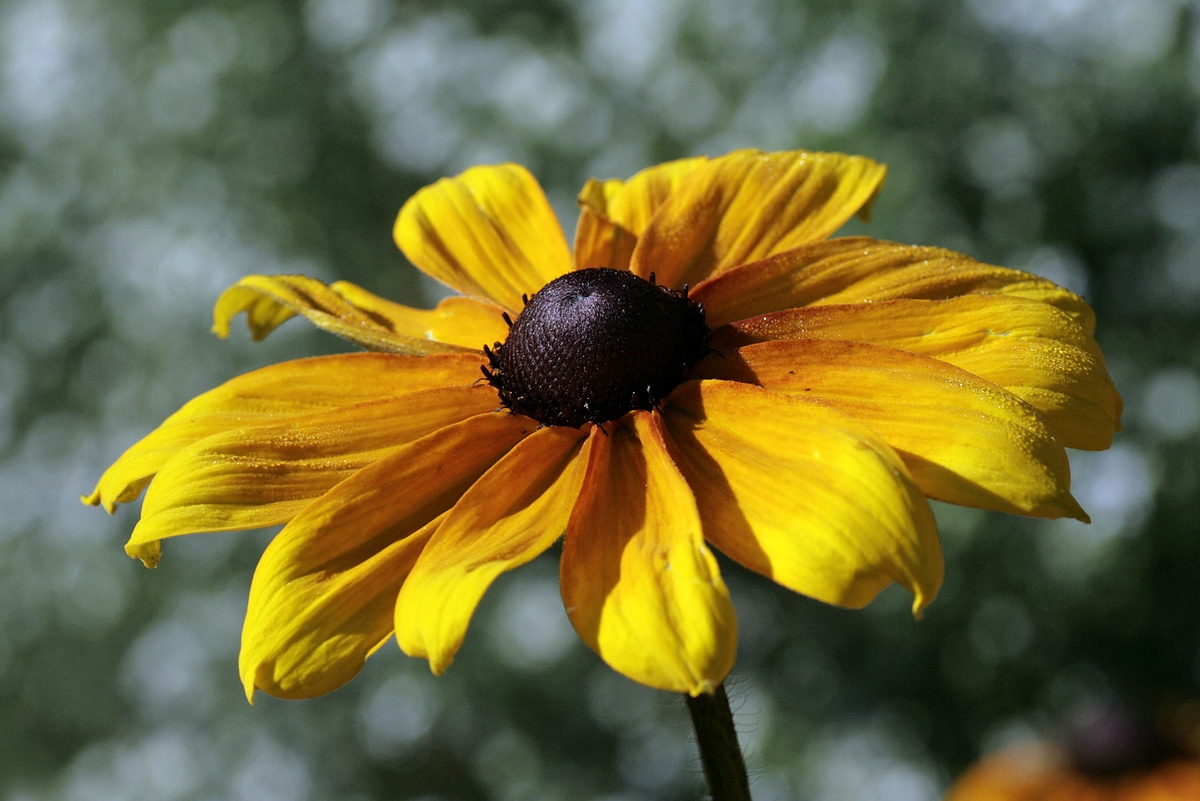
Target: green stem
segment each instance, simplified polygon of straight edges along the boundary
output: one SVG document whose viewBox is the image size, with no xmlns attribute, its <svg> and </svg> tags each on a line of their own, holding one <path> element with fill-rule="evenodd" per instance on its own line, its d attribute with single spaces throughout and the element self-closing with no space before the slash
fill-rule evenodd
<svg viewBox="0 0 1200 801">
<path fill-rule="evenodd" d="M 746 769 L 738 741 L 725 689 L 721 683 L 714 693 L 685 698 L 695 731 L 703 768 L 712 801 L 747 801 L 751 799 Z"/>
</svg>

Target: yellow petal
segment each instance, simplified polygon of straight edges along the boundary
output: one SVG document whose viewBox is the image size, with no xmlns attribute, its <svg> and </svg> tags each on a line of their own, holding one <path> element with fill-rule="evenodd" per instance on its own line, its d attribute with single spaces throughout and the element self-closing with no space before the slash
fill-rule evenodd
<svg viewBox="0 0 1200 801">
<path fill-rule="evenodd" d="M 571 519 L 561 561 L 562 593 L 570 619 L 583 640 L 614 669 L 636 681 L 658 689 L 695 695 L 712 692 L 731 670 L 735 658 L 737 635 L 736 616 L 716 561 L 704 542 L 701 520 L 692 492 L 666 449 L 661 416 L 637 410 L 630 416 L 629 423 L 608 434 L 593 435 L 594 442 L 583 491 Z"/>
<path fill-rule="evenodd" d="M 336 484 L 407 443 L 475 415 L 493 411 L 499 404 L 494 390 L 486 386 L 435 389 L 358 404 L 325 412 L 211 435 L 178 452 L 159 470 L 146 495 L 141 518 L 125 547 L 130 556 L 156 555 L 160 539 L 198 532 L 261 528 L 284 523 Z"/>
<path fill-rule="evenodd" d="M 1065 447 L 1098 450 L 1107 449 L 1118 426 L 1122 402 L 1111 381 L 1098 345 L 1073 318 L 1049 304 L 1006 295 L 966 295 L 945 300 L 899 300 L 791 309 L 750 318 L 720 329 L 712 347 L 719 351 L 746 344 L 777 339 L 829 339 L 858 341 L 892 347 L 945 361 L 999 385 L 1028 402 L 1041 413 L 1053 434 Z"/>
<path fill-rule="evenodd" d="M 706 157 L 694 157 L 656 165 L 638 173 L 627 181 L 616 179 L 602 181 L 588 180 L 578 198 L 581 212 L 575 239 L 575 265 L 577 269 L 604 267 L 615 269 L 629 269 L 631 255 L 639 237 L 657 210 L 678 187 L 684 178 L 705 161 Z"/>
<path fill-rule="evenodd" d="M 296 360 L 273 365 L 241 375 L 193 399 L 144 438 L 127 450 L 102 476 L 92 494 L 81 499 L 89 505 L 103 505 L 111 514 L 117 504 L 133 501 L 163 464 L 179 450 L 207 436 L 376 399 L 439 387 L 472 385 L 480 376 L 481 357 L 475 354 L 409 357 L 370 353 L 358 353 Z"/>
<path fill-rule="evenodd" d="M 249 698 L 256 687 L 276 696 L 290 698 L 312 697 L 336 689 L 358 673 L 366 657 L 392 634 L 392 611 L 401 585 L 439 520 L 469 486 L 532 429 L 531 421 L 521 416 L 493 413 L 477 416 L 415 441 L 352 476 L 312 503 L 272 540 L 255 571 L 244 627 L 239 669 Z"/>
<path fill-rule="evenodd" d="M 682 470 L 695 495 L 707 539 L 733 559 L 795 591 L 831 604 L 861 608 L 893 580 L 914 594 L 914 613 L 932 601 L 940 586 L 944 566 L 932 513 L 896 453 L 867 427 L 832 409 L 746 384 L 718 381 L 688 381 L 675 390 L 663 414 Z"/>
<path fill-rule="evenodd" d="M 534 559 L 561 536 L 582 482 L 586 451 L 581 430 L 567 427 L 547 427 L 534 432 L 475 483 L 454 507 L 405 582 L 395 606 L 395 631 L 400 648 L 411 656 L 428 658 L 432 672 L 439 675 L 449 667 L 465 636 L 472 615 L 487 588 L 500 574 Z"/>
<path fill-rule="evenodd" d="M 397 332 L 388 325 L 390 321 L 366 308 L 360 308 L 333 289 L 318 280 L 298 275 L 250 275 L 224 291 L 215 304 L 213 332 L 223 338 L 228 336 L 231 319 L 244 311 L 248 326 L 255 341 L 265 338 L 278 326 L 296 314 L 301 314 L 317 327 L 371 350 L 399 354 L 419 355 L 464 352 L 467 348 Z M 360 297 L 369 294 L 359 288 Z"/>
<path fill-rule="evenodd" d="M 661 285 L 675 287 L 698 282 L 721 271 L 826 238 L 871 202 L 881 188 L 887 168 L 867 158 L 830 153 L 791 152 L 771 153 L 743 150 L 698 165 L 659 208 L 638 241 L 632 257 L 632 270 L 643 277 L 654 270 Z"/>
<path fill-rule="evenodd" d="M 508 328 L 502 316 L 503 310 L 493 304 L 467 297 L 455 296 L 444 299 L 432 310 L 417 309 L 383 299 L 351 283 L 342 281 L 330 285 L 332 289 L 349 302 L 381 322 L 392 331 L 407 337 L 430 340 L 479 350 L 484 346 L 507 338 Z"/>
<path fill-rule="evenodd" d="M 824 305 L 911 298 L 937 300 L 968 294 L 991 293 L 1023 297 L 1050 303 L 1075 318 L 1090 335 L 1094 331 L 1095 315 L 1083 299 L 1047 280 L 1028 273 L 984 264 L 964 255 L 939 248 L 904 245 L 855 236 L 819 243 L 733 269 L 695 287 L 691 297 L 704 304 L 710 327 L 784 309 L 813 305 Z"/>
<path fill-rule="evenodd" d="M 944 362 L 889 348 L 857 342 L 794 340 L 751 345 L 699 365 L 704 375 L 748 382 L 834 408 L 866 424 L 899 453 L 923 493 L 932 498 L 957 504 L 1024 515 L 1053 518 L 1066 516 L 1086 520 L 1086 515 L 1069 492 L 1070 478 L 1066 452 L 1035 409 L 1004 389 Z"/>
<path fill-rule="evenodd" d="M 403 205 L 394 227 L 394 240 L 412 263 L 420 269 L 466 295 L 490 300 L 513 312 L 522 309 L 522 294 L 533 295 L 541 286 L 571 270 L 571 256 L 557 218 L 536 180 L 525 168 L 514 164 L 473 167 L 455 178 L 443 179 L 419 191 Z"/>
</svg>

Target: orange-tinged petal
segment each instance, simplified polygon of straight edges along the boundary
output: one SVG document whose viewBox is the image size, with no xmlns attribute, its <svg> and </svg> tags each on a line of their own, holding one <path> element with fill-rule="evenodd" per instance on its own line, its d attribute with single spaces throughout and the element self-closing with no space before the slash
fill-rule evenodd
<svg viewBox="0 0 1200 801">
<path fill-rule="evenodd" d="M 827 340 L 790 340 L 750 345 L 697 366 L 699 374 L 754 383 L 775 391 L 797 395 L 838 410 L 866 424 L 900 454 L 922 492 L 932 498 L 956 504 L 1038 517 L 1088 519 L 1069 492 L 1070 478 L 1066 452 L 1035 409 L 1004 389 L 947 363 L 894 349 L 862 343 Z"/>
<path fill-rule="evenodd" d="M 818 243 L 734 268 L 694 288 L 691 297 L 704 304 L 710 328 L 783 309 L 812 305 L 840 304 L 908 298 L 943 299 L 966 294 L 990 293 L 1012 295 L 1046 302 L 1073 316 L 1090 335 L 1095 329 L 1095 315 L 1083 299 L 1047 280 L 1025 272 L 984 264 L 961 254 L 940 248 L 903 245 L 864 237 L 850 237 Z"/>
<path fill-rule="evenodd" d="M 1012 747 L 984 758 L 961 775 L 947 793 L 946 801 L 1191 801 L 1200 797 L 1200 762 L 1185 757 L 1160 764 L 1107 775 L 1089 775 L 1074 768 L 1067 757 L 1056 748 L 1034 743 Z"/>
<path fill-rule="evenodd" d="M 499 403 L 494 390 L 486 386 L 435 389 L 353 405 L 315 414 L 211 435 L 178 452 L 159 470 L 145 498 L 141 518 L 125 547 L 131 556 L 152 560 L 158 557 L 160 539 L 203 531 L 221 531 L 267 527 L 287 522 L 306 506 L 341 481 L 407 443 L 475 415 L 493 411 Z"/>
<path fill-rule="evenodd" d="M 1200 760 L 1193 758 L 1180 758 L 1160 766 L 1150 771 L 1137 783 L 1145 786 L 1132 788 L 1126 797 L 1130 801 L 1182 801 L 1189 799 L 1200 798 Z"/>
<path fill-rule="evenodd" d="M 688 381 L 670 395 L 664 416 L 680 467 L 695 496 L 707 540 L 735 560 L 789 588 L 828 603 L 861 608 L 889 583 L 898 582 L 914 594 L 914 612 L 931 602 L 942 584 L 943 562 L 935 524 L 927 502 L 892 449 L 867 427 L 833 409 L 747 384 L 721 381 Z"/>
<path fill-rule="evenodd" d="M 279 325 L 298 313 L 320 328 L 371 350 L 397 354 L 418 355 L 465 352 L 467 347 L 437 341 L 396 331 L 388 324 L 392 321 L 373 312 L 370 307 L 360 307 L 319 280 L 297 275 L 250 275 L 224 291 L 215 304 L 213 332 L 223 338 L 228 336 L 231 321 L 237 314 L 245 312 L 248 326 L 255 341 L 265 338 Z M 370 293 L 357 289 L 360 298 Z M 371 305 L 384 301 L 376 298 Z M 478 349 L 478 344 L 468 347 Z"/>
<path fill-rule="evenodd" d="M 832 153 L 791 152 L 771 153 L 743 150 L 698 165 L 659 208 L 640 237 L 632 257 L 632 270 L 645 278 L 653 270 L 662 286 L 680 287 L 687 282 L 693 285 L 715 273 L 828 237 L 872 201 L 881 188 L 887 168 L 871 159 Z"/>
<path fill-rule="evenodd" d="M 706 157 L 694 157 L 656 165 L 638 173 L 627 181 L 613 179 L 602 181 L 588 180 L 578 198 L 581 212 L 576 234 L 574 252 L 576 269 L 603 267 L 614 269 L 629 269 L 631 255 L 639 237 L 657 210 L 678 187 L 684 178 L 705 161 Z"/>
<path fill-rule="evenodd" d="M 442 179 L 418 192 L 401 207 L 393 232 L 396 243 L 416 267 L 466 295 L 490 300 L 513 312 L 522 309 L 522 294 L 533 295 L 542 285 L 571 270 L 571 255 L 557 218 L 536 180 L 525 168 L 514 164 L 474 167 L 454 178 Z"/>
<path fill-rule="evenodd" d="M 470 418 L 409 444 L 353 475 L 304 509 L 269 544 L 255 572 L 243 633 L 239 668 L 248 697 L 256 687 L 281 698 L 312 697 L 333 690 L 357 674 L 367 656 L 391 635 L 393 607 L 402 582 L 440 520 L 472 483 L 534 428 L 531 420 L 516 415 L 491 413 Z"/>
<path fill-rule="evenodd" d="M 946 801 L 1037 801 L 1058 796 L 1059 791 L 1081 791 L 1080 787 L 1072 777 L 1073 772 L 1065 755 L 1058 750 L 1038 743 L 1029 743 L 1012 747 L 983 759 L 961 775 L 947 794 Z"/>
<path fill-rule="evenodd" d="M 736 615 L 714 557 L 705 545 L 700 516 L 692 492 L 668 451 L 660 414 L 636 411 L 610 435 L 595 435 L 587 476 L 565 540 L 561 564 L 561 588 L 568 615 L 582 639 L 614 669 L 640 683 L 663 690 L 692 694 L 711 693 L 731 670 L 735 658 L 737 634 Z"/>
<path fill-rule="evenodd" d="M 719 330 L 712 347 L 720 351 L 746 344 L 779 339 L 829 339 L 859 341 L 896 348 L 948 362 L 1009 390 L 1039 411 L 1058 440 L 1066 447 L 1099 450 L 1108 448 L 1119 425 L 1121 403 L 1096 342 L 1073 318 L 1050 304 L 1007 295 L 966 295 L 944 300 L 899 300 L 791 309 L 741 320 Z"/>
<path fill-rule="evenodd" d="M 151 433 L 127 450 L 102 476 L 92 494 L 82 499 L 89 505 L 103 505 L 111 514 L 117 504 L 133 501 L 163 464 L 180 449 L 211 435 L 370 400 L 446 386 L 469 386 L 480 377 L 481 358 L 474 354 L 409 357 L 372 353 L 356 353 L 294 360 L 262 368 L 237 377 L 189 401 Z"/>
<path fill-rule="evenodd" d="M 472 614 L 487 589 L 500 574 L 534 559 L 561 537 L 582 482 L 587 448 L 582 430 L 565 427 L 547 427 L 534 432 L 483 476 L 459 500 L 427 547 L 401 590 L 395 606 L 395 628 L 398 645 L 408 655 L 427 658 L 434 673 L 439 675 L 449 667 L 465 636 Z"/>
<path fill-rule="evenodd" d="M 503 318 L 503 309 L 491 303 L 461 296 L 455 296 L 444 299 L 432 310 L 419 309 L 388 301 L 349 282 L 340 281 L 331 285 L 332 289 L 355 306 L 374 317 L 395 333 L 418 339 L 425 339 L 479 350 L 484 345 L 490 345 L 507 337 L 508 327 Z"/>
</svg>

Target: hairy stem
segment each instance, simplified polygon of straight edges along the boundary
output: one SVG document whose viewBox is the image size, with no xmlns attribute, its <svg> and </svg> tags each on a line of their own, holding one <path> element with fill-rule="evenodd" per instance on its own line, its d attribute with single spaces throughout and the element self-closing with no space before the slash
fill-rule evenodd
<svg viewBox="0 0 1200 801">
<path fill-rule="evenodd" d="M 721 683 L 714 693 L 685 698 L 695 731 L 704 772 L 712 801 L 747 801 L 751 799 L 745 765 L 738 741 L 725 689 Z"/>
</svg>

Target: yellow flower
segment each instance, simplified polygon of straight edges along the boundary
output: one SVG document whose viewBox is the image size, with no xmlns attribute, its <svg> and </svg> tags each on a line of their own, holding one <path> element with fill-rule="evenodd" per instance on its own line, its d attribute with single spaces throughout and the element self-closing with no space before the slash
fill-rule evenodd
<svg viewBox="0 0 1200 801">
<path fill-rule="evenodd" d="M 826 239 L 853 215 L 865 213 L 882 185 L 885 168 L 866 158 L 823 153 L 743 151 L 658 165 L 628 179 L 586 184 L 573 254 L 536 179 L 518 165 L 477 167 L 423 189 L 402 207 L 393 232 L 400 248 L 417 267 L 462 293 L 427 311 L 400 306 L 347 283 L 324 284 L 301 276 L 247 276 L 216 303 L 214 331 L 225 337 L 232 318 L 243 311 L 256 339 L 296 314 L 373 352 L 295 360 L 243 375 L 189 402 L 111 466 L 85 501 L 112 509 L 150 487 L 126 551 L 153 566 L 166 536 L 287 524 L 263 553 L 251 589 L 239 664 L 246 691 L 307 698 L 340 687 L 394 633 L 401 648 L 442 673 L 453 660 L 480 598 L 497 575 L 532 560 L 562 537 L 561 586 L 567 613 L 582 639 L 617 671 L 652 687 L 695 694 L 712 691 L 735 662 L 736 617 L 710 546 L 788 588 L 832 604 L 860 608 L 893 580 L 912 591 L 919 611 L 940 588 L 943 560 L 927 498 L 1027 515 L 1086 517 L 1071 495 L 1065 447 L 1104 449 L 1118 421 L 1120 404 L 1092 335 L 1094 315 L 1082 299 L 1045 280 L 946 251 L 859 238 Z"/>
<path fill-rule="evenodd" d="M 1052 745 L 1037 743 L 1012 748 L 987 758 L 970 768 L 956 783 L 946 797 L 946 801 L 1196 801 L 1200 796 L 1200 760 L 1183 758 L 1167 760 L 1155 765 L 1111 773 L 1090 773 L 1072 765 L 1067 755 Z"/>
<path fill-rule="evenodd" d="M 979 761 L 960 776 L 948 793 L 945 801 L 1195 801 L 1200 798 L 1200 758 L 1196 755 L 1200 740 L 1200 707 L 1195 702 L 1162 705 L 1158 715 L 1147 715 L 1146 710 L 1124 703 L 1107 702 L 1076 710 L 1059 741 L 1037 740 L 1010 746 Z"/>
</svg>

